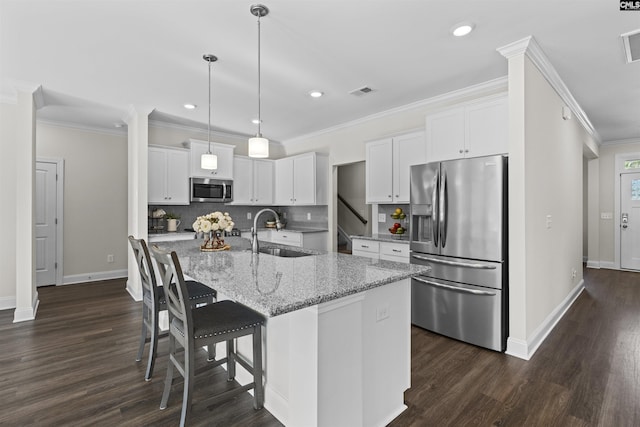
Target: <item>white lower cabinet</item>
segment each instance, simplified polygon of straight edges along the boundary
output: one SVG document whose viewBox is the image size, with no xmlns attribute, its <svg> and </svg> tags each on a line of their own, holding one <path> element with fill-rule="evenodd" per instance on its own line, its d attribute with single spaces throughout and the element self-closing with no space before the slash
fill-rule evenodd
<svg viewBox="0 0 640 427">
<path fill-rule="evenodd" d="M 365 239 L 352 239 L 352 255 L 397 262 L 409 263 L 409 245 L 405 243 L 398 243 L 382 241 L 378 241 Z"/>
</svg>

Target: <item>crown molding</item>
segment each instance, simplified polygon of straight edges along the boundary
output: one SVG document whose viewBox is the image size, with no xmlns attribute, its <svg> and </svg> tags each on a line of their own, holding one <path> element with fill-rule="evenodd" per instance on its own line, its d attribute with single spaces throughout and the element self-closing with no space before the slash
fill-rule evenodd
<svg viewBox="0 0 640 427">
<path fill-rule="evenodd" d="M 42 86 L 39 84 L 20 80 L 10 79 L 5 79 L 3 78 L 0 85 L 0 103 L 5 104 L 10 104 L 15 105 L 18 101 L 18 92 L 24 92 L 33 94 L 36 108 L 40 108 L 44 106 L 44 99 L 42 91 Z"/>
<path fill-rule="evenodd" d="M 70 122 L 58 121 L 47 120 L 41 119 L 36 118 L 36 123 L 45 125 L 53 127 L 71 129 L 81 131 L 88 132 L 111 135 L 118 136 L 127 136 L 127 127 L 109 129 L 100 127 L 92 126 Z"/>
<path fill-rule="evenodd" d="M 613 145 L 634 144 L 640 144 L 640 138 L 630 138 L 628 139 L 615 140 L 605 141 L 601 142 L 601 145 Z"/>
<path fill-rule="evenodd" d="M 560 97 L 571 110 L 577 119 L 596 142 L 598 144 L 602 143 L 600 135 L 595 129 L 584 111 L 575 99 L 553 66 L 544 52 L 538 44 L 533 36 L 529 36 L 499 48 L 496 50 L 506 58 L 509 59 L 519 55 L 526 55 L 538 69 Z"/>
<path fill-rule="evenodd" d="M 506 75 L 492 80 L 460 89 L 395 108 L 387 110 L 334 126 L 297 137 L 282 141 L 282 145 L 287 145 L 324 134 L 344 129 L 353 126 L 407 111 L 431 106 L 447 102 L 454 103 L 469 97 L 481 97 L 500 90 L 506 91 L 508 87 L 508 79 Z"/>
</svg>

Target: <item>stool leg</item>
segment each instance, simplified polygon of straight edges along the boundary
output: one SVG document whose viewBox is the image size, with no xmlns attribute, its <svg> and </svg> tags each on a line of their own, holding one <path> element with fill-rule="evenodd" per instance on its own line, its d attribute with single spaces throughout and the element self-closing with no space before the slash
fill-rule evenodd
<svg viewBox="0 0 640 427">
<path fill-rule="evenodd" d="M 145 377 L 145 381 L 150 381 L 153 373 L 157 351 L 158 344 L 159 326 L 159 313 L 156 306 L 156 310 L 151 310 L 151 317 L 152 317 L 150 329 L 150 333 L 151 337 L 150 341 L 148 362 L 147 369 Z"/>
<path fill-rule="evenodd" d="M 216 357 L 216 344 L 208 344 L 207 347 L 208 357 L 207 361 L 215 361 Z"/>
<path fill-rule="evenodd" d="M 193 342 L 187 340 L 187 344 L 185 348 L 184 383 L 183 396 L 183 402 L 181 416 L 180 427 L 185 427 L 191 411 L 191 405 L 194 383 L 194 376 L 195 362 Z"/>
<path fill-rule="evenodd" d="M 142 322 L 142 327 L 140 340 L 138 353 L 135 361 L 141 361 L 147 336 L 147 327 L 146 325 L 148 317 L 148 308 L 143 301 Z"/>
<path fill-rule="evenodd" d="M 262 379 L 262 348 L 261 325 L 257 325 L 254 329 L 253 338 L 253 373 L 255 386 L 254 389 L 254 409 L 260 409 L 263 407 L 264 399 L 264 393 Z"/>
<path fill-rule="evenodd" d="M 176 352 L 175 338 L 171 335 L 169 335 L 169 356 L 167 364 L 167 373 L 166 373 L 164 389 L 161 401 L 160 408 L 161 410 L 166 409 L 168 400 L 170 394 L 174 373 L 174 360 Z"/>
<path fill-rule="evenodd" d="M 228 381 L 233 381 L 235 377 L 236 371 L 235 351 L 234 344 L 234 339 L 229 339 L 231 340 L 227 340 L 227 363 Z"/>
</svg>

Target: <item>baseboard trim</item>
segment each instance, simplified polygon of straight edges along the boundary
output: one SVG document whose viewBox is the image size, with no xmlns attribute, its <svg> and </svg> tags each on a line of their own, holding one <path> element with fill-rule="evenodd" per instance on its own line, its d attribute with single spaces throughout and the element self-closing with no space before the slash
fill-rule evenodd
<svg viewBox="0 0 640 427">
<path fill-rule="evenodd" d="M 35 291 L 31 307 L 23 308 L 19 308 L 21 309 L 16 308 L 14 312 L 14 318 L 13 323 L 17 323 L 25 321 L 30 321 L 35 320 L 37 311 L 39 304 L 38 292 Z"/>
<path fill-rule="evenodd" d="M 618 266 L 614 263 L 616 262 L 610 262 L 600 261 L 600 268 L 607 269 L 615 270 L 619 270 Z"/>
<path fill-rule="evenodd" d="M 7 297 L 1 297 L 0 300 L 0 310 L 12 309 L 16 308 L 16 297 L 14 296 L 11 296 Z"/>
<path fill-rule="evenodd" d="M 596 261 L 588 260 L 586 264 L 587 268 L 600 269 L 600 261 Z"/>
<path fill-rule="evenodd" d="M 506 354 L 526 360 L 530 360 L 533 356 L 539 347 L 544 341 L 584 289 L 584 279 L 580 281 L 567 296 L 547 317 L 536 330 L 532 333 L 530 338 L 526 340 L 527 341 L 509 337 L 507 341 L 507 347 Z"/>
<path fill-rule="evenodd" d="M 64 276 L 63 281 L 63 285 L 73 284 L 106 280 L 127 277 L 128 273 L 128 270 L 124 269 L 122 270 L 116 270 L 100 272 L 93 272 L 81 274 Z"/>
</svg>

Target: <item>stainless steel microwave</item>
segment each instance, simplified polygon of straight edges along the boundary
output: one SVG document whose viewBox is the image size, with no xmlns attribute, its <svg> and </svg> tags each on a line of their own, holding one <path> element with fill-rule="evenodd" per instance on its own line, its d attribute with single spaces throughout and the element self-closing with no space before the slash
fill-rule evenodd
<svg viewBox="0 0 640 427">
<path fill-rule="evenodd" d="M 233 181 L 229 180 L 224 180 L 204 178 L 190 178 L 190 202 L 212 202 L 223 203 L 233 201 L 233 193 L 232 189 L 233 185 Z"/>
</svg>

